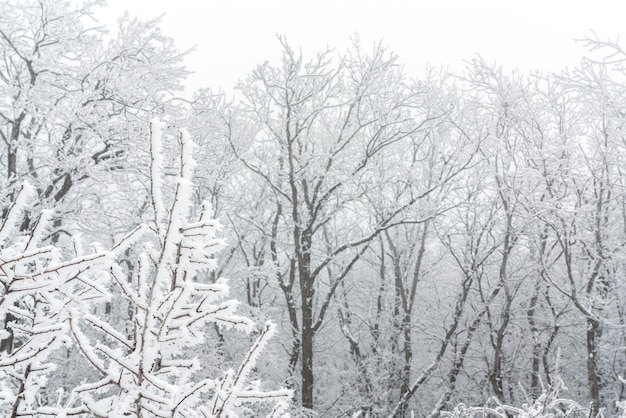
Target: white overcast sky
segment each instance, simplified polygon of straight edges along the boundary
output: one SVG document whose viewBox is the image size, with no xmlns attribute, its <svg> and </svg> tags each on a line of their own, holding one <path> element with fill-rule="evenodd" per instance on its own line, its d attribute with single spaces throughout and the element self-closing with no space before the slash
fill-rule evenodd
<svg viewBox="0 0 626 418">
<path fill-rule="evenodd" d="M 165 34 L 175 39 L 180 49 L 197 48 L 186 61 L 189 70 L 195 72 L 189 79 L 190 89 L 208 87 L 230 91 L 238 79 L 245 77 L 255 66 L 267 60 L 274 61 L 280 56 L 280 46 L 275 35 L 284 34 L 293 47 L 302 47 L 302 51 L 310 56 L 327 46 L 341 48 L 347 45 L 351 36 L 358 33 L 365 48 L 380 40 L 398 55 L 408 74 L 419 76 L 428 63 L 460 69 L 464 61 L 480 54 L 489 62 L 496 62 L 507 68 L 555 70 L 578 63 L 584 49 L 572 39 L 588 35 L 594 30 L 600 37 L 614 40 L 622 32 L 626 32 L 626 0 L 565 1 L 557 0 L 335 0 L 107 0 L 109 7 L 96 11 L 103 23 L 114 24 L 116 17 L 128 10 L 131 15 L 143 18 L 153 18 L 163 14 L 161 26 Z"/>
</svg>

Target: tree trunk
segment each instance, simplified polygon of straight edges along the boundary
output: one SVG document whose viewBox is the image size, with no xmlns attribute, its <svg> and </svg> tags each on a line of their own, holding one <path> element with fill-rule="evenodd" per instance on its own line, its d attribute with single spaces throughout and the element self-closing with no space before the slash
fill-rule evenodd
<svg viewBox="0 0 626 418">
<path fill-rule="evenodd" d="M 299 245 L 297 245 L 298 270 L 301 294 L 302 317 L 301 340 L 301 353 L 302 405 L 304 408 L 312 410 L 314 405 L 314 384 L 313 361 L 313 347 L 315 330 L 314 325 L 313 310 L 314 296 L 315 290 L 314 283 L 314 279 L 311 275 L 311 257 L 310 253 L 311 243 L 311 235 L 309 230 L 300 231 L 296 226 L 296 232 L 295 236 L 299 241 Z"/>
<path fill-rule="evenodd" d="M 312 410 L 314 405 L 314 385 L 313 362 L 313 348 L 314 332 L 312 328 L 312 323 L 303 318 L 302 341 L 302 365 L 301 369 L 302 379 L 302 405 L 304 408 Z M 303 315 L 307 315 L 308 309 L 303 309 Z"/>
<path fill-rule="evenodd" d="M 17 157 L 16 153 L 13 149 L 9 147 L 8 152 L 8 168 L 7 175 L 8 179 L 12 179 L 12 178 L 16 177 L 17 167 Z"/>
<path fill-rule="evenodd" d="M 591 399 L 591 406 L 590 417 L 593 418 L 597 417 L 600 411 L 600 379 L 597 372 L 597 341 L 601 334 L 600 324 L 596 321 L 588 318 L 587 323 L 586 344 L 587 342 L 587 370 Z"/>
<path fill-rule="evenodd" d="M 534 292 L 529 302 L 527 313 L 529 327 L 531 332 L 533 341 L 530 377 L 530 395 L 532 400 L 534 401 L 541 395 L 540 380 L 540 369 L 541 349 L 541 345 L 539 342 L 539 331 L 535 319 L 538 297 L 539 297 L 538 284 L 536 284 L 535 287 Z"/>
</svg>

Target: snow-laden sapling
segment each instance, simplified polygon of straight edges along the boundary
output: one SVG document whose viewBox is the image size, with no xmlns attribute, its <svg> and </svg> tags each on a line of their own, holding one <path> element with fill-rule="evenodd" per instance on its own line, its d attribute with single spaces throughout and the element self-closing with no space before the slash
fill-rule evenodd
<svg viewBox="0 0 626 418">
<path fill-rule="evenodd" d="M 238 302 L 225 299 L 229 290 L 225 280 L 200 280 L 216 268 L 215 254 L 227 245 L 217 235 L 221 225 L 212 216 L 208 204 L 204 204 L 195 220 L 189 220 L 194 208 L 193 199 L 194 144 L 185 130 L 179 134 L 180 152 L 179 171 L 171 193 L 166 192 L 161 122 L 153 120 L 151 124 L 151 147 L 150 188 L 153 222 L 139 227 L 112 250 L 120 262 L 133 247 L 139 254 L 133 267 L 127 271 L 118 264 L 110 270 L 116 290 L 128 301 L 132 309 L 130 331 L 118 329 L 107 317 L 88 314 L 77 309 L 71 311 L 69 320 L 71 332 L 81 352 L 98 373 L 100 377 L 76 388 L 67 404 L 68 409 L 82 403 L 94 416 L 181 417 L 229 417 L 245 413 L 247 403 L 264 402 L 272 417 L 283 412 L 291 395 L 288 390 L 262 391 L 248 377 L 259 353 L 273 332 L 274 326 L 268 322 L 236 371 L 230 369 L 220 376 L 201 376 L 206 369 L 194 355 L 194 349 L 204 342 L 208 325 L 226 326 L 250 332 L 254 324 L 247 318 L 234 314 Z"/>
</svg>

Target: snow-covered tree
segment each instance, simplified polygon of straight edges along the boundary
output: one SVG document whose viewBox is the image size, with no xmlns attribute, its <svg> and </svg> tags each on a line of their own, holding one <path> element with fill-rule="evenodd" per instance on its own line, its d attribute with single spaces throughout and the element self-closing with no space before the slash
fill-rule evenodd
<svg viewBox="0 0 626 418">
<path fill-rule="evenodd" d="M 225 242 L 216 235 L 222 226 L 211 215 L 209 204 L 205 203 L 194 220 L 188 220 L 194 210 L 192 201 L 194 161 L 194 144 L 185 130 L 180 133 L 180 156 L 179 173 L 169 200 L 165 196 L 169 189 L 164 181 L 164 156 L 162 148 L 162 123 L 153 119 L 151 126 L 151 197 L 154 219 L 149 225 L 141 225 L 114 247 L 112 251 L 118 259 L 125 258 L 129 248 L 140 245 L 136 261 L 131 269 L 124 270 L 118 265 L 112 268 L 113 292 L 126 298 L 132 310 L 131 317 L 123 330 L 118 328 L 104 317 L 77 310 L 71 310 L 69 321 L 71 332 L 80 350 L 99 376 L 76 388 L 65 406 L 71 410 L 77 403 L 83 404 L 95 416 L 122 416 L 127 415 L 169 417 L 216 417 L 246 414 L 246 403 L 263 402 L 270 404 L 269 416 L 281 415 L 290 397 L 289 390 L 262 391 L 257 382 L 248 379 L 261 350 L 274 332 L 274 324 L 267 323 L 237 369 L 226 371 L 223 376 L 205 376 L 205 369 L 193 352 L 205 340 L 208 323 L 251 332 L 254 325 L 248 318 L 235 314 L 236 300 L 225 300 L 229 287 L 224 279 L 209 282 L 207 273 L 216 269 L 215 254 L 225 247 Z"/>
<path fill-rule="evenodd" d="M 270 321 L 256 332 L 257 338 L 236 369 L 223 370 L 218 376 L 208 374 L 221 366 L 203 364 L 196 354 L 199 345 L 207 342 L 209 326 L 231 327 L 249 332 L 256 330 L 251 320 L 235 313 L 238 301 L 226 299 L 229 288 L 224 279 L 209 280 L 216 267 L 215 254 L 227 245 L 216 235 L 222 226 L 210 216 L 210 204 L 204 204 L 193 221 L 188 220 L 195 210 L 192 203 L 194 159 L 194 145 L 185 131 L 180 132 L 180 171 L 174 184 L 172 198 L 168 200 L 162 143 L 162 124 L 155 119 L 151 125 L 151 192 L 154 218 L 152 223 L 140 225 L 106 252 L 96 244 L 92 253 L 85 253 L 77 236 L 71 249 L 40 245 L 49 238 L 50 211 L 44 211 L 29 234 L 19 232 L 37 194 L 27 182 L 22 186 L 0 227 L 0 278 L 2 282 L 0 312 L 7 322 L 1 336 L 5 348 L 0 355 L 0 410 L 4 416 L 52 416 L 223 417 L 259 415 L 280 416 L 286 410 L 291 394 L 289 390 L 264 391 L 250 375 L 263 348 L 275 332 L 275 326 Z M 75 347 L 91 367 L 84 367 L 81 384 L 72 388 L 61 382 L 58 396 L 52 399 L 46 391 L 47 378 L 56 368 L 67 367 L 62 356 L 50 356 L 60 346 Z M 110 313 L 110 305 L 124 297 L 130 314 L 127 322 Z M 134 263 L 129 262 L 132 253 L 137 255 Z"/>
<path fill-rule="evenodd" d="M 338 296 L 353 278 L 370 247 L 382 233 L 401 223 L 421 224 L 440 210 L 445 210 L 447 203 L 438 208 L 431 197 L 437 194 L 466 168 L 476 147 L 458 140 L 455 147 L 448 146 L 433 133 L 435 127 L 445 122 L 449 109 L 437 102 L 428 86 L 406 81 L 394 55 L 380 45 L 367 54 L 356 40 L 350 50 L 334 59 L 332 51 L 324 51 L 308 62 L 282 39 L 283 53 L 280 66 L 260 65 L 238 86 L 243 98 L 228 124 L 245 123 L 254 128 L 252 134 L 239 136 L 235 129 L 227 130 L 232 150 L 252 176 L 251 180 L 265 184 L 255 190 L 254 201 L 264 203 L 266 217 L 258 221 L 258 210 L 246 220 L 263 234 L 256 247 L 265 249 L 266 263 L 274 266 L 274 281 L 280 289 L 293 338 L 289 354 L 289 367 L 300 383 L 301 407 L 314 410 L 316 396 L 332 405 L 344 390 L 315 385 L 316 371 L 316 339 L 322 340 L 326 321 L 331 321 Z M 335 327 L 336 336 L 348 329 Z M 326 389 L 328 394 L 316 392 L 316 387 Z M 355 389 L 347 383 L 345 391 Z M 457 128 L 448 127 L 457 136 Z"/>
<path fill-rule="evenodd" d="M 99 0 L 72 2 L 68 0 L 10 0 L 0 3 L 0 189 L 13 189 L 26 180 L 34 187 L 38 195 L 32 215 L 35 219 L 42 207 L 54 205 L 57 212 L 63 216 L 54 220 L 66 231 L 94 235 L 103 242 L 112 242 L 114 236 L 128 230 L 128 220 L 137 218 L 147 195 L 141 184 L 146 178 L 137 174 L 147 167 L 148 152 L 138 143 L 141 131 L 153 115 L 175 112 L 167 99 L 181 88 L 181 81 L 187 74 L 182 65 L 183 55 L 173 46 L 173 41 L 161 34 L 156 21 L 144 22 L 125 16 L 120 19 L 116 34 L 109 36 L 105 27 L 94 23 L 94 13 L 104 2 Z M 0 199 L 0 211 L 10 206 L 12 194 L 7 194 L 5 199 Z M 115 188 L 118 183 L 132 184 L 131 188 Z"/>
</svg>

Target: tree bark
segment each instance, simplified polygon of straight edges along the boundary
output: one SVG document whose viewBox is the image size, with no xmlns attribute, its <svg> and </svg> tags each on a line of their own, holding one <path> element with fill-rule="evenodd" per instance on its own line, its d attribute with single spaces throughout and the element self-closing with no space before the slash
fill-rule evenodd
<svg viewBox="0 0 626 418">
<path fill-rule="evenodd" d="M 313 302 L 315 290 L 313 281 L 310 270 L 310 253 L 311 237 L 309 232 L 305 231 L 300 235 L 298 226 L 295 229 L 300 240 L 300 250 L 298 254 L 299 263 L 298 267 L 301 296 L 302 317 L 301 344 L 302 363 L 301 367 L 302 389 L 302 406 L 307 409 L 313 409 L 314 403 L 314 384 L 313 361 L 313 348 L 315 329 L 314 329 L 313 306 Z"/>
<path fill-rule="evenodd" d="M 594 418 L 598 416 L 600 411 L 600 378 L 597 371 L 597 341 L 601 333 L 601 328 L 598 321 L 588 318 L 587 323 L 586 341 L 587 347 L 587 371 L 591 400 L 591 406 L 590 417 Z"/>
</svg>

